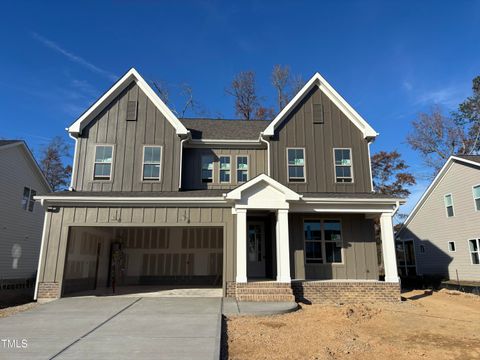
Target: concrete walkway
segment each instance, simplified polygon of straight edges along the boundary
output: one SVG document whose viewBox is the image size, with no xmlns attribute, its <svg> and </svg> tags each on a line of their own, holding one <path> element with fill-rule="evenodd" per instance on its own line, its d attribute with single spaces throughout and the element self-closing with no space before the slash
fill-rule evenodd
<svg viewBox="0 0 480 360">
<path fill-rule="evenodd" d="M 193 359 L 219 359 L 220 348 L 222 298 L 147 298 L 113 297 L 101 298 L 64 298 L 0 320 L 0 359 Z M 15 339 L 19 348 L 9 348 L 4 339 L 10 340 L 10 346 Z M 22 348 L 22 339 L 26 340 L 27 347 Z"/>
<path fill-rule="evenodd" d="M 248 302 L 238 301 L 234 299 L 230 298 L 225 298 L 223 301 L 223 306 L 222 313 L 227 316 L 233 316 L 256 315 L 260 316 L 271 315 L 283 314 L 291 312 L 298 310 L 298 304 L 295 302 Z"/>
</svg>

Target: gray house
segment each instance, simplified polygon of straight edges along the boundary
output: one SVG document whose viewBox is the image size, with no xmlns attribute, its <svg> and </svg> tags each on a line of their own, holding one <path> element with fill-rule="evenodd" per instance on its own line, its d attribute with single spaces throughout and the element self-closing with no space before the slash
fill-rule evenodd
<svg viewBox="0 0 480 360">
<path fill-rule="evenodd" d="M 397 255 L 400 273 L 404 275 L 440 275 L 453 280 L 480 281 L 480 156 L 459 155 L 450 157 L 414 208 L 406 220 L 397 237 Z"/>
<path fill-rule="evenodd" d="M 378 134 L 317 72 L 272 122 L 208 119 L 178 119 L 160 99 L 135 69 L 131 69 L 67 129 L 76 142 L 71 190 L 37 197 L 46 210 L 46 225 L 42 245 L 37 291 L 38 299 L 46 299 L 113 286 L 125 287 L 143 285 L 180 287 L 204 285 L 222 288 L 223 295 L 241 300 L 292 300 L 294 296 L 312 301 L 399 300 L 399 290 L 392 223 L 392 217 L 402 200 L 374 193 L 372 187 L 369 146 Z M 380 220 L 383 243 L 385 281 L 380 281 L 373 222 L 376 218 Z"/>
<path fill-rule="evenodd" d="M 34 201 L 34 196 L 50 193 L 50 188 L 30 151 L 24 142 L 20 140 L 0 140 L 0 193 L 2 201 L 0 205 L 0 299 L 4 301 L 23 293 L 33 293 L 33 288 L 38 262 L 39 251 L 41 242 L 44 212 L 41 206 Z"/>
</svg>

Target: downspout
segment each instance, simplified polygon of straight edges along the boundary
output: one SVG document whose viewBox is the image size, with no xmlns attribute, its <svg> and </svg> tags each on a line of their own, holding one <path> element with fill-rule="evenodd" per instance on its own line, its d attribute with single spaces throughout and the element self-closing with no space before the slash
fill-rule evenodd
<svg viewBox="0 0 480 360">
<path fill-rule="evenodd" d="M 68 132 L 69 137 L 75 140 L 74 156 L 73 163 L 72 171 L 71 176 L 71 182 L 69 187 L 69 191 L 74 191 L 73 182 L 74 182 L 75 172 L 77 164 L 77 146 L 78 138 L 73 136 L 72 136 L 70 132 Z M 66 130 L 68 131 L 68 127 Z"/>
<path fill-rule="evenodd" d="M 267 145 L 267 175 L 270 176 L 270 143 L 269 141 L 264 139 L 263 136 L 263 132 L 261 132 L 259 138 L 260 141 L 266 143 Z"/>
<path fill-rule="evenodd" d="M 178 189 L 180 190 L 182 186 L 182 176 L 183 158 L 183 145 L 186 141 L 191 139 L 191 135 L 190 131 L 188 131 L 187 136 L 181 140 L 180 145 L 180 152 L 179 171 L 179 180 Z"/>
<path fill-rule="evenodd" d="M 370 138 L 372 139 L 369 139 L 367 145 L 368 151 L 369 167 L 369 171 L 371 183 L 371 191 L 374 192 L 373 178 L 372 173 L 371 155 L 370 148 L 371 143 L 374 141 L 374 138 Z"/>
</svg>

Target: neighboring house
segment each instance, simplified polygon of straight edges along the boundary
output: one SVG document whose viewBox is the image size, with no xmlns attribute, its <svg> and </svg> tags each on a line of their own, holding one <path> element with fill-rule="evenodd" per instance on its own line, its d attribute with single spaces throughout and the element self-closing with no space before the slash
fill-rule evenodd
<svg viewBox="0 0 480 360">
<path fill-rule="evenodd" d="M 397 236 L 397 258 L 399 262 L 399 272 L 404 276 L 425 275 L 440 275 L 453 280 L 480 281 L 480 156 L 459 155 L 450 157 L 409 215 Z"/>
<path fill-rule="evenodd" d="M 399 291 L 392 223 L 392 217 L 402 200 L 372 192 L 369 145 L 378 134 L 317 72 L 272 122 L 205 119 L 178 119 L 168 108 L 135 70 L 131 69 L 75 122 L 67 130 L 76 141 L 71 190 L 38 197 L 45 206 L 47 217 L 39 270 L 38 299 L 57 298 L 69 293 L 109 286 L 114 282 L 118 285 L 161 284 L 173 286 L 206 285 L 222 287 L 224 295 L 242 300 L 291 300 L 294 295 L 311 301 L 386 300 L 399 300 Z M 382 231 L 386 282 L 380 281 L 374 230 L 374 219 L 379 219 Z"/>
<path fill-rule="evenodd" d="M 44 209 L 34 201 L 34 195 L 41 195 L 51 192 L 50 188 L 27 145 L 22 140 L 0 140 L 0 192 L 1 196 L 0 211 L 0 299 L 10 298 L 11 293 L 7 290 L 29 289 L 33 295 L 33 286 L 37 269 L 42 233 L 44 214 Z"/>
</svg>

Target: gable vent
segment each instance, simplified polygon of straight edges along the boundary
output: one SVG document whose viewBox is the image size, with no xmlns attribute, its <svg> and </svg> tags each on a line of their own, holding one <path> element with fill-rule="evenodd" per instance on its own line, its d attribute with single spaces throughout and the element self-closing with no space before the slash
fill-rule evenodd
<svg viewBox="0 0 480 360">
<path fill-rule="evenodd" d="M 313 104 L 313 123 L 322 124 L 324 123 L 323 110 L 322 105 L 320 104 Z"/>
<path fill-rule="evenodd" d="M 137 101 L 128 101 L 127 108 L 127 115 L 126 120 L 129 121 L 136 121 L 137 119 Z"/>
</svg>

